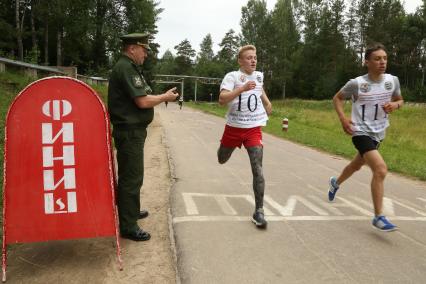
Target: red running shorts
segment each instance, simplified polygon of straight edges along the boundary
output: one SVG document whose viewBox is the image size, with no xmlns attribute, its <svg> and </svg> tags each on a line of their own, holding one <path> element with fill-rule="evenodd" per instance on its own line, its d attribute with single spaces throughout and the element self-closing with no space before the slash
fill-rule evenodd
<svg viewBox="0 0 426 284">
<path fill-rule="evenodd" d="M 221 145 L 224 147 L 234 148 L 235 147 L 241 148 L 241 145 L 244 145 L 245 148 L 263 145 L 262 140 L 262 132 L 260 126 L 252 128 L 238 128 L 226 125 L 221 141 Z"/>
</svg>

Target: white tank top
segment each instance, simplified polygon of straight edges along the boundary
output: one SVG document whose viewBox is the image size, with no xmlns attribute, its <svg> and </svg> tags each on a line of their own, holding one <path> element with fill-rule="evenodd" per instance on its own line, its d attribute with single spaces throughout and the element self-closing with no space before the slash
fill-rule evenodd
<svg viewBox="0 0 426 284">
<path fill-rule="evenodd" d="M 352 113 L 352 120 L 354 123 L 354 130 L 356 131 L 378 133 L 384 131 L 389 125 L 388 115 L 384 112 L 383 107 L 385 104 L 391 101 L 395 86 L 392 76 L 388 74 L 384 74 L 384 80 L 373 84 L 369 82 L 362 76 L 356 78 L 359 88 L 358 98 L 353 102 Z"/>
<path fill-rule="evenodd" d="M 255 71 L 250 75 L 245 74 L 241 70 L 228 73 L 224 78 L 220 87 L 220 90 L 226 89 L 227 90 L 232 91 L 237 88 L 241 87 L 249 81 L 255 81 L 256 85 L 255 89 L 243 92 L 232 101 L 228 103 L 228 111 L 226 116 L 227 120 L 227 125 L 240 128 L 251 128 L 259 126 L 265 126 L 268 118 L 261 99 L 261 95 L 263 94 L 263 73 Z"/>
<path fill-rule="evenodd" d="M 354 136 L 363 135 L 367 135 L 378 141 L 384 140 L 385 135 L 385 131 L 389 124 L 388 116 L 383 109 L 383 105 L 392 100 L 392 96 L 399 96 L 401 95 L 398 77 L 388 74 L 384 74 L 382 80 L 377 82 L 369 79 L 368 74 L 350 80 L 341 90 L 341 91 L 345 98 L 352 98 L 352 109 L 351 118 L 354 124 L 353 126 Z"/>
</svg>

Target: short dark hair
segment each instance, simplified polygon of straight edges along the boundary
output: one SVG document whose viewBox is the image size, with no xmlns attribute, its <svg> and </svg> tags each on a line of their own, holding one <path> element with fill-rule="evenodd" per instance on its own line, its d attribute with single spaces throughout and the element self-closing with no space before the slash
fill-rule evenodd
<svg viewBox="0 0 426 284">
<path fill-rule="evenodd" d="M 365 56 L 364 59 L 368 61 L 372 53 L 378 50 L 382 50 L 386 52 L 385 46 L 383 44 L 379 43 L 373 43 L 369 45 L 368 45 L 365 52 Z"/>
</svg>

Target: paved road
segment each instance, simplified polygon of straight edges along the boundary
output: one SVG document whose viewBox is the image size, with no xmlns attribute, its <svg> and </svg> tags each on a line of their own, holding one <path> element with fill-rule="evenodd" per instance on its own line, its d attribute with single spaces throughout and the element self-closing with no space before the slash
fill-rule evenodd
<svg viewBox="0 0 426 284">
<path fill-rule="evenodd" d="M 385 212 L 400 228 L 398 232 L 384 233 L 371 227 L 372 210 L 369 186 L 370 172 L 366 167 L 356 174 L 341 188 L 334 203 L 329 203 L 326 196 L 328 177 L 337 174 L 349 161 L 264 134 L 264 171 L 266 182 L 265 208 L 269 225 L 266 231 L 259 230 L 250 222 L 254 201 L 251 187 L 252 179 L 248 158 L 245 150 L 236 150 L 226 165 L 217 164 L 216 152 L 224 125 L 224 119 L 204 114 L 186 107 L 180 110 L 172 103 L 166 108 L 160 108 L 159 113 L 174 166 L 176 181 L 172 194 L 172 216 L 178 260 L 178 269 L 182 283 L 426 283 L 426 184 L 389 173 L 386 182 Z"/>
</svg>

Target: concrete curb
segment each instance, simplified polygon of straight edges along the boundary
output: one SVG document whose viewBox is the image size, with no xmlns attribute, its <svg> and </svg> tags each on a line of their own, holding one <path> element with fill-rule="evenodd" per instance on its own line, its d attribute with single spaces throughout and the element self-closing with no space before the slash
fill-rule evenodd
<svg viewBox="0 0 426 284">
<path fill-rule="evenodd" d="M 176 179 L 175 170 L 175 166 L 173 160 L 170 153 L 170 149 L 168 144 L 167 139 L 166 131 L 161 122 L 161 116 L 156 112 L 157 117 L 160 117 L 159 121 L 162 128 L 162 134 L 161 139 L 162 143 L 165 147 L 167 155 L 168 165 L 169 163 L 170 179 L 169 198 L 168 221 L 169 232 L 170 244 L 170 248 L 172 252 L 175 270 L 176 278 L 176 283 L 181 284 L 178 266 L 177 255 L 175 236 L 173 225 L 173 218 L 171 210 L 171 202 L 172 202 L 170 193 L 174 190 Z"/>
</svg>

